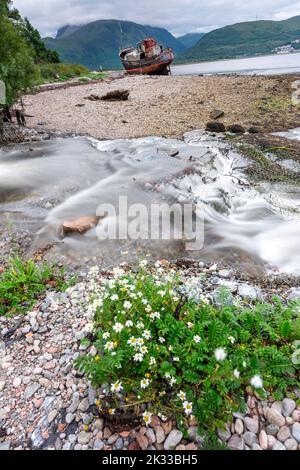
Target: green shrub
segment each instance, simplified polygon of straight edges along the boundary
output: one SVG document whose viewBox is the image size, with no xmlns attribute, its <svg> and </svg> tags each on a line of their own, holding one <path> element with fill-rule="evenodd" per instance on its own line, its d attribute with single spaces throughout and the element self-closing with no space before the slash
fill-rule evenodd
<svg viewBox="0 0 300 470">
<path fill-rule="evenodd" d="M 63 270 L 49 265 L 45 263 L 38 265 L 33 261 L 24 261 L 17 257 L 11 261 L 9 266 L 0 275 L 0 315 L 12 315 L 16 313 L 23 313 L 31 308 L 38 297 L 50 287 L 56 287 L 60 289 L 64 288 L 63 274 Z"/>
<path fill-rule="evenodd" d="M 75 77 L 79 77 L 90 72 L 85 66 L 74 64 L 70 64 L 58 63 L 56 64 L 41 64 L 39 68 L 40 70 L 40 76 L 42 81 L 51 81 L 59 78 L 63 80 L 69 79 Z"/>
<path fill-rule="evenodd" d="M 120 413 L 130 410 L 135 413 L 143 413 L 146 424 L 152 414 L 176 419 L 179 427 L 184 428 L 191 414 L 195 416 L 199 425 L 199 433 L 213 432 L 231 418 L 232 412 L 244 409 L 246 390 L 252 390 L 262 396 L 268 391 L 278 398 L 283 397 L 287 390 L 298 383 L 298 365 L 293 363 L 293 341 L 299 339 L 299 324 L 297 329 L 293 323 L 298 314 L 297 305 L 285 306 L 275 299 L 272 304 L 257 304 L 248 308 L 237 302 L 232 306 L 214 307 L 205 296 L 199 303 L 182 296 L 182 282 L 176 272 L 166 273 L 161 267 L 156 271 L 142 268 L 139 272 L 118 275 L 104 283 L 92 298 L 91 313 L 94 312 L 93 351 L 78 359 L 76 365 L 97 387 L 107 383 L 106 397 L 99 405 L 103 414 Z"/>
</svg>

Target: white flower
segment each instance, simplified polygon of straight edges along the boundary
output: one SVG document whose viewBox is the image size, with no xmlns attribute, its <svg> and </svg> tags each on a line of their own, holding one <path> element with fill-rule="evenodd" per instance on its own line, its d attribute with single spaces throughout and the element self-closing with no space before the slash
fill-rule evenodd
<svg viewBox="0 0 300 470">
<path fill-rule="evenodd" d="M 214 352 L 215 357 L 218 362 L 221 362 L 225 360 L 227 356 L 227 354 L 224 348 L 218 348 L 217 350 L 216 348 L 215 354 Z"/>
<path fill-rule="evenodd" d="M 165 340 L 162 336 L 161 338 L 160 336 L 159 341 L 161 344 L 165 343 Z"/>
<path fill-rule="evenodd" d="M 148 305 L 149 303 L 147 299 L 142 299 L 142 304 L 144 305 Z"/>
<path fill-rule="evenodd" d="M 171 374 L 169 373 L 165 373 L 165 378 L 170 379 L 171 378 Z"/>
<path fill-rule="evenodd" d="M 110 351 L 114 349 L 114 342 L 107 342 L 104 347 L 104 349 Z"/>
<path fill-rule="evenodd" d="M 173 360 L 175 362 L 179 362 L 180 360 L 180 358 L 178 357 L 174 357 Z"/>
<path fill-rule="evenodd" d="M 132 306 L 131 302 L 127 301 L 125 301 L 123 305 L 125 309 L 125 310 L 129 310 Z"/>
<path fill-rule="evenodd" d="M 115 415 L 115 411 L 117 410 L 114 409 L 109 409 L 109 414 L 111 415 Z"/>
<path fill-rule="evenodd" d="M 187 325 L 188 328 L 191 329 L 194 327 L 194 324 L 190 322 L 188 322 Z"/>
<path fill-rule="evenodd" d="M 158 259 L 155 263 L 155 267 L 157 268 L 161 267 L 161 263 Z"/>
<path fill-rule="evenodd" d="M 149 330 L 145 330 L 145 331 L 142 336 L 147 340 L 150 340 L 151 338 L 151 332 Z"/>
<path fill-rule="evenodd" d="M 263 388 L 263 382 L 260 376 L 259 375 L 255 375 L 254 378 L 253 376 L 250 382 L 253 387 L 257 389 L 259 389 Z"/>
<path fill-rule="evenodd" d="M 127 345 L 128 344 L 132 346 L 135 346 L 137 343 L 137 339 L 133 337 L 132 337 L 127 341 Z"/>
<path fill-rule="evenodd" d="M 158 413 L 158 417 L 164 422 L 166 422 L 168 418 L 166 418 L 168 417 L 160 413 Z"/>
<path fill-rule="evenodd" d="M 122 383 L 119 381 L 117 381 L 117 382 L 111 385 L 111 392 L 115 393 L 119 393 L 123 388 Z"/>
<path fill-rule="evenodd" d="M 144 341 L 143 338 L 137 338 L 137 343 L 139 346 L 143 346 L 144 345 Z"/>
<path fill-rule="evenodd" d="M 181 299 L 179 297 L 175 296 L 173 296 L 174 303 L 175 302 L 177 302 Z"/>
<path fill-rule="evenodd" d="M 119 298 L 120 297 L 116 294 L 114 294 L 111 296 L 111 300 L 113 301 L 117 301 Z"/>
<path fill-rule="evenodd" d="M 133 358 L 135 362 L 142 362 L 144 358 L 144 355 L 142 353 L 139 353 L 135 354 Z"/>
<path fill-rule="evenodd" d="M 197 336 L 193 336 L 195 337 L 193 338 L 195 343 L 198 344 L 201 342 L 201 337 L 199 335 L 195 335 Z"/>
<path fill-rule="evenodd" d="M 104 338 L 102 339 L 108 339 L 110 337 L 110 333 L 109 332 L 105 332 L 107 333 L 104 333 L 102 337 Z"/>
<path fill-rule="evenodd" d="M 142 322 L 138 322 L 137 324 L 137 328 L 142 329 L 144 328 L 144 323 Z"/>
<path fill-rule="evenodd" d="M 150 318 L 153 320 L 158 319 L 160 319 L 160 313 L 158 312 L 154 312 L 150 314 Z"/>
<path fill-rule="evenodd" d="M 166 295 L 166 291 L 160 290 L 159 292 L 158 290 L 158 295 L 162 297 L 164 297 Z"/>
<path fill-rule="evenodd" d="M 140 349 L 140 353 L 142 353 L 144 355 L 148 353 L 148 348 L 146 346 L 142 346 Z"/>
<path fill-rule="evenodd" d="M 143 419 L 147 427 L 151 424 L 151 422 L 152 414 L 148 412 L 144 412 L 142 416 L 143 416 Z"/>
<path fill-rule="evenodd" d="M 155 365 L 156 363 L 156 359 L 153 357 L 151 357 L 150 360 L 150 365 Z"/>
<path fill-rule="evenodd" d="M 182 391 L 180 391 L 177 395 L 180 400 L 182 401 L 186 401 L 186 393 Z"/>
<path fill-rule="evenodd" d="M 235 369 L 233 373 L 234 377 L 237 379 L 241 378 L 240 377 L 240 371 L 239 373 L 238 369 Z"/>
<path fill-rule="evenodd" d="M 146 389 L 149 385 L 150 383 L 149 379 L 144 378 L 143 380 L 142 378 L 140 385 L 142 389 Z"/>
<path fill-rule="evenodd" d="M 192 414 L 193 410 L 192 403 L 187 401 L 184 401 L 183 403 L 183 407 L 186 415 L 188 415 Z"/>
<path fill-rule="evenodd" d="M 245 369 L 247 366 L 246 360 L 245 362 L 244 360 L 242 364 Z"/>
<path fill-rule="evenodd" d="M 170 381 L 170 383 L 169 381 L 171 388 L 176 382 L 176 380 L 173 376 Z"/>
<path fill-rule="evenodd" d="M 147 305 L 147 307 L 145 309 L 147 313 L 149 313 L 153 310 L 152 309 L 150 305 Z"/>
<path fill-rule="evenodd" d="M 168 349 L 171 353 L 173 351 L 173 347 L 171 346 L 170 345 Z"/>
<path fill-rule="evenodd" d="M 133 326 L 133 322 L 130 320 L 128 320 L 125 324 L 126 327 L 132 327 Z"/>
<path fill-rule="evenodd" d="M 236 341 L 236 340 L 233 336 L 229 336 L 228 339 L 233 345 Z"/>
<path fill-rule="evenodd" d="M 113 330 L 118 333 L 119 333 L 124 329 L 124 325 L 123 325 L 120 323 L 115 323 L 114 327 L 113 325 Z"/>
<path fill-rule="evenodd" d="M 142 268 L 146 267 L 148 263 L 147 260 L 142 260 L 139 264 L 140 267 Z"/>
</svg>

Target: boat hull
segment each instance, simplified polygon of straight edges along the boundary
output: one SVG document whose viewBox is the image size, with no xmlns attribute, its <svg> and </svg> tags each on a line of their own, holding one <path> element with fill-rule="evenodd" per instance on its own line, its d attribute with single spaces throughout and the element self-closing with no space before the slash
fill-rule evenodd
<svg viewBox="0 0 300 470">
<path fill-rule="evenodd" d="M 120 58 L 124 67 L 128 74 L 136 74 L 159 75 L 169 75 L 169 68 L 174 59 L 174 55 L 172 50 L 166 48 L 160 55 L 156 57 L 146 58 L 141 60 L 135 61 L 129 61 L 124 59 L 126 51 L 121 52 Z"/>
</svg>

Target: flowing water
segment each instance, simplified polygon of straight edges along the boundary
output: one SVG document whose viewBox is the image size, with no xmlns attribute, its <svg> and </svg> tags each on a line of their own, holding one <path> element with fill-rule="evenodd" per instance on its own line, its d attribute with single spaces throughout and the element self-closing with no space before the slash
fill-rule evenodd
<svg viewBox="0 0 300 470">
<path fill-rule="evenodd" d="M 0 151 L 0 227 L 4 231 L 10 226 L 17 230 L 27 229 L 35 236 L 31 251 L 54 243 L 54 254 L 85 264 L 89 258 L 101 260 L 105 266 L 147 254 L 155 259 L 162 256 L 172 259 L 181 256 L 233 264 L 244 270 L 254 266 L 261 267 L 266 263 L 280 271 L 300 274 L 300 186 L 263 183 L 255 186 L 250 185 L 243 171 L 249 163 L 245 158 L 235 152 L 224 142 L 208 136 L 204 133 L 195 131 L 185 135 L 182 140 L 176 140 L 152 137 L 132 140 L 100 141 L 79 137 L 52 140 L 45 142 L 24 145 L 10 151 Z M 64 221 L 84 216 L 94 216 L 100 203 L 118 206 L 119 196 L 127 196 L 128 206 L 138 203 L 149 209 L 154 204 L 167 203 L 192 204 L 195 214 L 204 215 L 204 248 L 198 251 L 187 252 L 184 240 L 121 240 L 99 241 L 96 228 L 90 230 L 84 235 L 75 234 L 64 237 L 61 232 Z M 99 224 L 109 224 L 112 220 L 100 219 Z"/>
</svg>

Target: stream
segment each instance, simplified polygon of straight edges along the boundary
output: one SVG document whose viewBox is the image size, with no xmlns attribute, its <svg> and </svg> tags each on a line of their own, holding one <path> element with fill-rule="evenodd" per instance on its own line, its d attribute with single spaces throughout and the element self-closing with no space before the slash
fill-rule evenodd
<svg viewBox="0 0 300 470">
<path fill-rule="evenodd" d="M 300 275 L 300 185 L 261 183 L 252 186 L 245 175 L 245 169 L 250 163 L 235 151 L 225 142 L 197 130 L 184 135 L 182 140 L 152 137 L 130 140 L 102 141 L 81 137 L 59 138 L 37 143 L 24 144 L 9 150 L 0 150 L 0 229 L 3 235 L 12 230 L 14 234 L 26 230 L 32 235 L 32 243 L 27 256 L 49 244 L 53 245 L 49 256 L 65 259 L 80 266 L 96 260 L 106 267 L 145 255 L 155 259 L 164 257 L 170 259 L 185 257 L 236 266 L 242 270 L 270 270 Z M 82 235 L 76 234 L 62 235 L 62 225 L 66 220 L 95 215 L 100 204 L 109 204 L 117 208 L 120 195 L 126 197 L 129 205 L 138 203 L 149 209 L 154 204 L 191 204 L 196 215 L 204 219 L 204 247 L 196 251 L 187 251 L 184 236 L 180 241 L 174 238 L 163 240 L 99 240 L 96 226 Z M 108 225 L 114 221 L 104 217 L 98 223 Z"/>
</svg>

